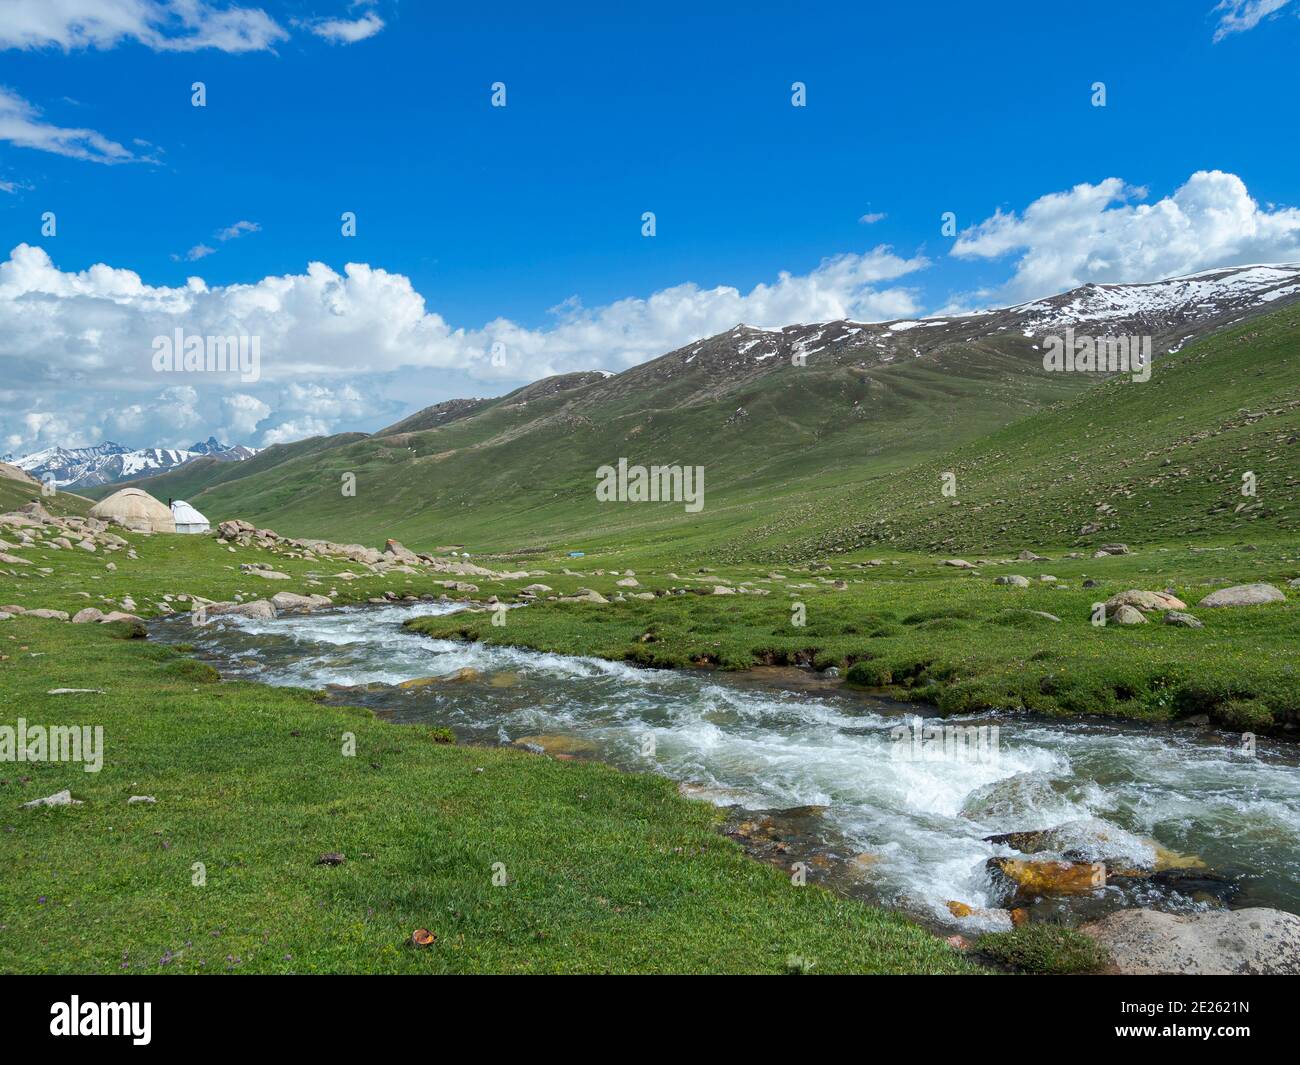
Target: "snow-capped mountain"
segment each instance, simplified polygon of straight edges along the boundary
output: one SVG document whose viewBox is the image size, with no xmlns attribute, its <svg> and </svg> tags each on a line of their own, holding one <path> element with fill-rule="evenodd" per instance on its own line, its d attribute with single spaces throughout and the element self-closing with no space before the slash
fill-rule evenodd
<svg viewBox="0 0 1300 1065">
<path fill-rule="evenodd" d="M 1195 338 L 1300 299 L 1300 263 L 1229 267 L 1144 284 L 1088 284 L 1058 295 L 1015 306 L 917 319 L 870 323 L 842 320 L 765 329 L 743 324 L 622 372 L 612 380 L 632 389 L 648 380 L 692 376 L 704 396 L 728 389 L 739 379 L 755 377 L 796 364 L 836 363 L 862 367 L 915 358 L 925 358 L 971 344 L 1035 358 L 1043 338 L 1069 327 L 1095 337 L 1150 335 L 1156 356 L 1178 349 Z"/>
<path fill-rule="evenodd" d="M 27 455 L 13 464 L 42 482 L 51 478 L 56 487 L 67 489 L 88 488 L 167 471 L 198 458 L 209 457 L 222 461 L 242 461 L 256 454 L 258 450 L 239 445 L 224 445 L 211 436 L 207 441 L 195 444 L 189 449 L 157 448 L 133 449 L 111 441 L 84 448 L 52 447 Z"/>
</svg>

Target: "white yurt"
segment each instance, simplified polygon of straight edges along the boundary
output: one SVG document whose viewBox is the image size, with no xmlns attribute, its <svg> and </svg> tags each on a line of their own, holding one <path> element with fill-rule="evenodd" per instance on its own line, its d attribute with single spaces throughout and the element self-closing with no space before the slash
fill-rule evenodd
<svg viewBox="0 0 1300 1065">
<path fill-rule="evenodd" d="M 171 533 L 176 531 L 174 519 L 168 507 L 147 493 L 137 488 L 126 488 L 113 493 L 90 509 L 90 516 L 119 524 L 134 531 L 150 533 Z"/>
<path fill-rule="evenodd" d="M 210 525 L 207 518 L 191 505 L 184 500 L 171 500 L 170 505 L 176 532 L 187 534 L 206 533 L 210 531 Z"/>
</svg>

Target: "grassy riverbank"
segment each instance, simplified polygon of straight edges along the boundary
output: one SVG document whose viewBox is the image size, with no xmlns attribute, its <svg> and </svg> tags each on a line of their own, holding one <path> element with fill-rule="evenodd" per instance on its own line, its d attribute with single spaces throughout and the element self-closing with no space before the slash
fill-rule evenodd
<svg viewBox="0 0 1300 1065">
<path fill-rule="evenodd" d="M 895 915 L 791 883 L 784 871 L 752 861 L 717 831 L 714 808 L 682 799 L 669 781 L 514 751 L 446 746 L 434 730 L 379 722 L 363 711 L 322 705 L 312 693 L 223 681 L 169 649 L 102 627 L 17 616 L 0 623 L 0 680 L 10 697 L 5 723 L 102 725 L 105 768 L 93 775 L 72 764 L 1 765 L 0 969 L 7 971 L 784 972 L 796 957 L 815 962 L 815 971 L 967 972 L 970 964 L 940 940 Z M 1097 559 L 987 560 L 964 572 L 924 555 L 852 556 L 776 569 L 642 566 L 636 545 L 578 560 L 533 555 L 477 560 L 531 574 L 511 581 L 472 576 L 471 599 L 512 601 L 532 583 L 552 589 L 496 626 L 489 611 L 415 622 L 422 632 L 671 666 L 806 662 L 875 683 L 888 673 L 896 694 L 933 701 L 946 710 L 998 706 L 1164 720 L 1206 712 L 1221 726 L 1284 729 L 1296 717 L 1293 648 L 1300 633 L 1294 599 L 1267 607 L 1197 610 L 1199 596 L 1223 583 L 1266 580 L 1284 587 L 1298 569 L 1292 546 L 1263 544 L 1135 545 L 1135 554 Z M 372 574 L 362 566 L 224 546 L 207 537 L 130 536 L 137 558 L 38 547 L 21 549 L 29 565 L 0 567 L 0 603 L 68 610 L 133 604 L 141 616 L 189 609 L 181 595 L 248 599 L 280 591 L 336 593 L 336 602 L 444 595 L 445 573 Z M 1090 604 L 1124 588 L 1175 589 L 1205 628 L 1091 626 Z M 68 788 L 80 806 L 23 810 L 21 803 Z M 268 562 L 290 579 L 270 582 L 239 568 L 242 562 Z M 583 588 L 598 590 L 608 603 L 547 601 Z M 1027 589 L 993 585 L 995 575 L 1029 575 Z M 406 944 L 416 927 L 439 936 L 427 949 Z M 1226 715 L 1243 703 L 1256 718 L 1234 724 Z M 343 865 L 315 864 L 329 851 L 346 855 Z M 356 756 L 344 755 L 345 732 L 356 736 Z M 130 795 L 153 795 L 157 803 L 128 805 Z M 54 688 L 89 688 L 91 692 L 50 696 Z M 508 882 L 492 884 L 497 862 Z"/>
<path fill-rule="evenodd" d="M 584 585 L 614 600 L 607 604 L 539 600 L 498 620 L 484 613 L 413 620 L 410 627 L 432 637 L 478 640 L 669 667 L 704 665 L 733 669 L 785 664 L 839 669 L 848 682 L 933 704 L 946 714 L 1003 708 L 1061 715 L 1095 714 L 1154 722 L 1206 716 L 1223 729 L 1289 733 L 1300 723 L 1300 683 L 1293 649 L 1300 641 L 1300 610 L 1289 582 L 1300 570 L 1294 545 L 1222 543 L 1192 547 L 1182 544 L 1142 546 L 1130 554 L 1099 558 L 987 559 L 973 571 L 943 566 L 935 557 L 835 558 L 831 564 L 768 569 L 725 567 L 707 573 L 636 572 L 636 589 L 623 587 L 602 558 L 583 559 Z M 1173 591 L 1204 626 L 1194 630 L 1163 624 L 1158 612 L 1145 625 L 1092 625 L 1093 605 L 1125 590 Z M 1263 581 L 1289 591 L 1289 601 L 1264 606 L 1199 609 L 1198 600 L 1222 585 Z M 688 594 L 617 601 L 616 596 L 686 587 Z M 995 585 L 995 577 L 1025 575 L 1029 587 Z M 570 592 L 575 578 L 545 579 Z M 613 557 L 614 566 L 629 564 L 624 553 Z"/>
<path fill-rule="evenodd" d="M 0 679 L 7 697 L 4 724 L 101 726 L 104 746 L 103 771 L 89 774 L 73 763 L 0 763 L 0 970 L 8 972 L 783 972 L 812 962 L 815 972 L 967 972 L 970 964 L 941 940 L 893 914 L 792 883 L 786 873 L 746 858 L 737 844 L 715 832 L 715 808 L 681 799 L 671 781 L 515 751 L 448 746 L 436 730 L 379 722 L 366 711 L 321 705 L 314 693 L 215 680 L 211 672 L 171 649 L 100 626 L 16 616 L 0 624 Z M 132 593 L 147 614 L 165 591 L 224 597 L 238 591 L 315 590 L 306 571 L 336 573 L 342 568 L 266 556 L 297 579 L 261 589 L 233 563 L 263 556 L 248 548 L 233 556 L 208 538 L 131 537 L 138 561 L 116 552 L 114 573 L 100 556 L 68 551 L 31 557 L 52 573 L 0 574 L 0 602 L 71 609 Z M 341 584 L 341 600 L 407 586 L 399 575 Z M 25 810 L 20 804 L 67 788 L 80 805 Z M 406 942 L 417 927 L 437 934 L 436 944 L 419 949 Z M 422 594 L 440 590 L 423 574 L 410 587 Z M 346 856 L 341 865 L 316 864 L 330 851 Z M 355 736 L 355 757 L 343 753 L 348 734 Z M 132 795 L 153 796 L 155 803 L 127 804 Z M 52 696 L 55 688 L 96 689 Z"/>
</svg>

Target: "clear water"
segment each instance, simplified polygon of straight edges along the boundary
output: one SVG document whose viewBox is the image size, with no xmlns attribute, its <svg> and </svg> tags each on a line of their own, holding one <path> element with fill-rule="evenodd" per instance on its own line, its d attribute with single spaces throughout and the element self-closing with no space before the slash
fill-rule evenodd
<svg viewBox="0 0 1300 1065">
<path fill-rule="evenodd" d="M 903 759 L 894 732 L 916 709 L 819 686 L 791 691 L 721 674 L 649 670 L 595 659 L 432 640 L 402 630 L 407 618 L 453 612 L 457 605 L 422 603 L 354 608 L 266 620 L 222 618 L 200 629 L 172 621 L 159 627 L 160 637 L 194 644 L 226 674 L 284 686 L 389 684 L 471 667 L 483 673 L 479 682 L 341 693 L 340 701 L 369 705 L 391 720 L 450 726 L 462 742 L 495 744 L 544 733 L 580 737 L 599 758 L 624 768 L 657 772 L 686 783 L 717 804 L 764 812 L 811 806 L 792 831 L 800 848 L 827 856 L 810 877 L 937 924 L 954 924 L 947 901 L 993 909 L 999 900 L 985 863 L 990 857 L 1023 855 L 983 838 L 993 834 L 1063 827 L 1073 856 L 1151 861 L 1153 843 L 1202 859 L 1212 873 L 1231 882 L 1232 906 L 1269 905 L 1300 913 L 1300 769 L 1294 745 L 1261 743 L 1253 758 L 1237 749 L 1235 737 L 1080 723 L 1043 722 L 1007 716 L 946 722 L 1000 727 L 997 759 Z M 1109 887 L 1094 897 L 1047 904 L 1051 917 L 1077 919 L 1128 904 L 1186 911 L 1221 904 L 1190 888 L 1140 881 Z M 959 921 L 962 930 L 1006 925 L 999 911 Z"/>
</svg>

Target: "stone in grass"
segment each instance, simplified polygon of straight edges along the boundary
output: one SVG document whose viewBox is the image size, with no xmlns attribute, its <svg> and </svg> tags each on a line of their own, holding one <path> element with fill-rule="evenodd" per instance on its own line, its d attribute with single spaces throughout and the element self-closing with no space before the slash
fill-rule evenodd
<svg viewBox="0 0 1300 1065">
<path fill-rule="evenodd" d="M 1009 575 L 996 577 L 994 583 L 997 585 L 1025 588 L 1030 586 L 1030 581 L 1026 577 L 1019 575 Z"/>
<path fill-rule="evenodd" d="M 329 852 L 320 855 L 315 864 L 319 865 L 334 866 L 342 864 L 347 860 L 341 852 Z"/>
<path fill-rule="evenodd" d="M 1213 608 L 1235 606 L 1261 605 L 1274 602 L 1282 602 L 1286 598 L 1282 591 L 1271 584 L 1261 582 L 1234 586 L 1215 591 L 1204 597 L 1197 605 L 1203 608 Z"/>
<path fill-rule="evenodd" d="M 1127 605 L 1121 605 L 1116 609 L 1111 618 L 1112 623 L 1126 625 L 1146 624 L 1147 619 L 1137 608 Z"/>
<path fill-rule="evenodd" d="M 22 808 L 51 807 L 59 806 L 80 805 L 83 801 L 72 798 L 69 790 L 65 789 L 49 796 L 33 800 L 22 804 Z"/>
<path fill-rule="evenodd" d="M 1163 618 L 1163 624 L 1179 627 L 1184 627 L 1196 629 L 1203 628 L 1203 622 L 1188 613 L 1177 611 L 1168 611 Z"/>
<path fill-rule="evenodd" d="M 133 795 L 128 798 L 128 805 L 141 804 L 156 804 L 156 797 L 145 795 Z"/>
<path fill-rule="evenodd" d="M 1112 595 L 1105 604 L 1107 614 L 1111 615 L 1122 606 L 1129 606 L 1145 612 L 1154 611 L 1181 610 L 1187 606 L 1184 602 L 1167 592 L 1151 592 L 1138 589 L 1132 589 Z"/>
</svg>

